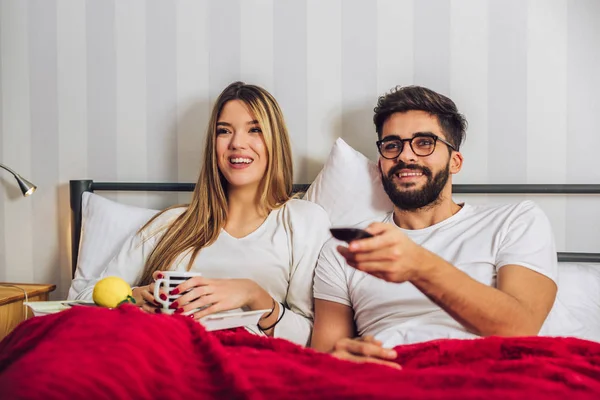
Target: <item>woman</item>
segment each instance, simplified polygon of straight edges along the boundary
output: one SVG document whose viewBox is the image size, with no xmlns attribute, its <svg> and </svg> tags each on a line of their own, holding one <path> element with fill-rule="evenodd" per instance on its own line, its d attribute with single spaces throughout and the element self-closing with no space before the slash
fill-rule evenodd
<svg viewBox="0 0 600 400">
<path fill-rule="evenodd" d="M 277 102 L 268 92 L 257 86 L 237 82 L 228 86 L 217 99 L 209 123 L 202 169 L 191 202 L 187 207 L 177 206 L 165 210 L 153 218 L 126 244 L 100 277 L 118 275 L 134 286 L 133 297 L 147 312 L 159 312 L 153 296 L 154 280 L 165 270 L 202 272 L 202 277 L 193 277 L 177 288 L 182 292 L 193 289 L 179 298 L 176 312 L 199 319 L 211 313 L 241 308 L 252 310 L 269 309 L 259 320 L 258 327 L 265 335 L 285 338 L 303 345 L 308 343 L 312 328 L 312 288 L 313 274 L 320 249 L 329 236 L 329 220 L 324 210 L 314 203 L 291 198 L 293 178 L 291 149 L 287 129 Z M 91 299 L 94 282 L 79 294 L 80 299 Z"/>
</svg>

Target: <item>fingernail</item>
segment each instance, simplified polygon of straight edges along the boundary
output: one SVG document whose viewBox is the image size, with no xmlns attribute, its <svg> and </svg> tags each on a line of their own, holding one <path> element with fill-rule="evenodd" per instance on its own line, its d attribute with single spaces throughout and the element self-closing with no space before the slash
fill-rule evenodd
<svg viewBox="0 0 600 400">
<path fill-rule="evenodd" d="M 167 300 L 167 296 L 163 293 L 162 292 L 159 296 L 161 300 L 165 301 Z"/>
<path fill-rule="evenodd" d="M 192 312 L 192 314 L 187 315 L 193 319 L 195 318 L 195 316 Z"/>
<path fill-rule="evenodd" d="M 161 273 L 158 273 L 157 276 L 158 279 L 161 279 L 165 276 Z"/>
<path fill-rule="evenodd" d="M 176 288 L 170 291 L 170 295 L 174 295 L 179 294 L 179 290 L 180 289 Z"/>
<path fill-rule="evenodd" d="M 180 308 L 178 306 L 178 302 L 174 302 L 168 307 L 171 309 L 176 309 Z"/>
<path fill-rule="evenodd" d="M 163 306 L 159 303 L 155 301 L 154 300 L 154 305 L 158 306 L 156 307 L 160 307 Z"/>
<path fill-rule="evenodd" d="M 156 308 L 155 311 L 156 314 L 161 314 L 161 309 L 160 308 Z"/>
<path fill-rule="evenodd" d="M 183 313 L 184 309 L 183 311 L 183 308 L 177 308 L 174 312 L 175 314 L 179 314 Z"/>
</svg>

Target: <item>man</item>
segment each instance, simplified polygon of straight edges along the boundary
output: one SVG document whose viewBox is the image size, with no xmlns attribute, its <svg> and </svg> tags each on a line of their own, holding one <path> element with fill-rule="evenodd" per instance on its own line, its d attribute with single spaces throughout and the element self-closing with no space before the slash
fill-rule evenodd
<svg viewBox="0 0 600 400">
<path fill-rule="evenodd" d="M 452 198 L 452 176 L 461 170 L 464 156 L 458 151 L 465 135 L 466 121 L 452 100 L 425 87 L 400 87 L 379 98 L 374 118 L 378 138 L 379 165 L 385 190 L 394 205 L 394 210 L 384 221 L 372 223 L 365 229 L 375 237 L 350 242 L 347 247 L 334 240 L 326 244 L 320 255 L 314 282 L 315 314 L 312 347 L 348 359 L 392 364 L 386 361 L 395 358 L 395 352 L 387 347 L 442 338 L 466 338 L 491 335 L 508 336 L 537 335 L 552 306 L 556 295 L 557 258 L 550 224 L 543 212 L 530 201 L 501 206 L 477 206 L 455 203 Z"/>
</svg>

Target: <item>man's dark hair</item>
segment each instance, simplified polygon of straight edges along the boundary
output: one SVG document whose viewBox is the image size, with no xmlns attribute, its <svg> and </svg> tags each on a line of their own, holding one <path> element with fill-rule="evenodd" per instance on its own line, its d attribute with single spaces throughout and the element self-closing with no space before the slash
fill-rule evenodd
<svg viewBox="0 0 600 400">
<path fill-rule="evenodd" d="M 386 120 L 393 114 L 399 112 L 405 112 L 415 110 L 423 111 L 436 116 L 447 140 L 451 143 L 458 149 L 464 140 L 467 126 L 467 122 L 464 116 L 460 114 L 454 102 L 447 97 L 424 87 L 418 86 L 407 86 L 405 87 L 397 86 L 388 93 L 380 97 L 374 110 L 375 114 L 373 119 L 379 139 L 381 139 L 383 126 Z"/>
</svg>

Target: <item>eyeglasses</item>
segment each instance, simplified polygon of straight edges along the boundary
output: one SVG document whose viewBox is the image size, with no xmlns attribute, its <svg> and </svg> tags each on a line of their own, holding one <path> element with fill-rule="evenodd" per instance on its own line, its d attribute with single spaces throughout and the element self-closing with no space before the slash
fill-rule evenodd
<svg viewBox="0 0 600 400">
<path fill-rule="evenodd" d="M 455 151 L 458 151 L 451 143 L 433 134 L 419 134 L 409 139 L 401 139 L 396 136 L 389 136 L 376 142 L 380 155 L 386 159 L 395 159 L 402 153 L 405 142 L 408 142 L 414 154 L 421 157 L 430 156 L 435 150 L 437 141 L 442 142 Z"/>
</svg>

